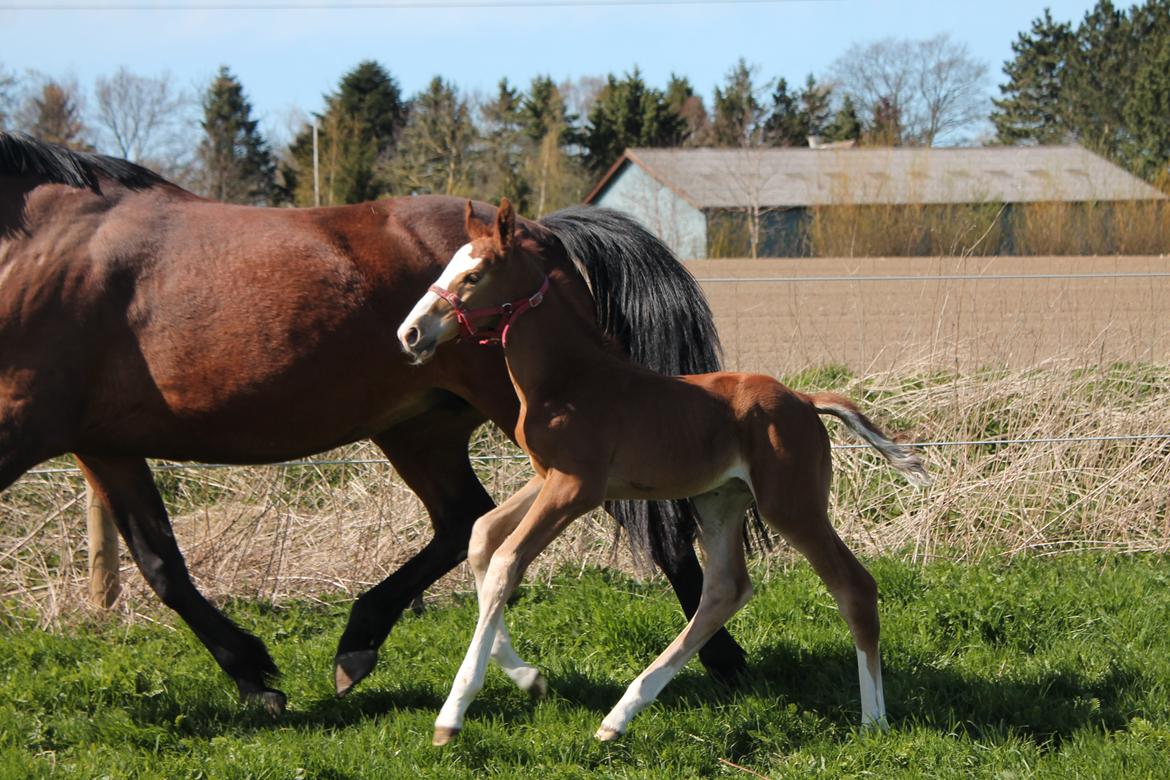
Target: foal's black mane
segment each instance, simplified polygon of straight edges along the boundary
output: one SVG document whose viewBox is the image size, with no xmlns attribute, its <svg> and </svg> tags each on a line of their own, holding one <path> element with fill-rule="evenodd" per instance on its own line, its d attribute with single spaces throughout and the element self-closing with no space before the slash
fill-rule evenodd
<svg viewBox="0 0 1170 780">
<path fill-rule="evenodd" d="M 165 178 L 143 167 L 125 160 L 98 154 L 73 151 L 59 145 L 42 141 L 24 133 L 11 134 L 0 131 L 0 175 L 42 178 L 47 182 L 99 191 L 99 178 L 107 178 L 131 189 L 138 190 L 169 183 Z"/>
<path fill-rule="evenodd" d="M 603 331 L 616 339 L 635 363 L 666 375 L 695 374 L 721 370 L 721 347 L 713 316 L 700 285 L 667 246 L 632 217 L 612 209 L 589 206 L 573 206 L 543 217 L 539 222 L 556 235 L 589 284 L 594 298 L 596 320 Z M 606 506 L 627 531 L 634 551 L 650 553 L 661 560 L 674 555 L 694 541 L 699 518 L 690 502 L 613 501 Z M 745 526 L 745 541 L 769 548 L 770 534 L 752 505 L 752 521 Z"/>
</svg>

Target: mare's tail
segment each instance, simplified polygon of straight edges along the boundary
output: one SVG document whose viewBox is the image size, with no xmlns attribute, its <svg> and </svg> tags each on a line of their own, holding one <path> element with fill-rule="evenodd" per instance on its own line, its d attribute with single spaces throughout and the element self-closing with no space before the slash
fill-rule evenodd
<svg viewBox="0 0 1170 780">
<path fill-rule="evenodd" d="M 721 370 L 721 349 L 711 310 L 698 283 L 668 247 L 633 218 L 615 210 L 588 206 L 573 206 L 541 218 L 540 223 L 558 238 L 589 286 L 594 299 L 596 319 L 603 331 L 617 340 L 634 362 L 668 376 Z M 634 549 L 673 559 L 694 540 L 698 519 L 689 501 L 673 502 L 619 501 L 606 506 L 628 532 Z"/>
<path fill-rule="evenodd" d="M 843 421 L 849 429 L 876 449 L 913 485 L 921 487 L 928 486 L 932 482 L 919 456 L 909 448 L 891 440 L 871 421 L 866 417 L 852 401 L 836 393 L 824 392 L 806 396 L 818 413 L 832 415 Z"/>
</svg>

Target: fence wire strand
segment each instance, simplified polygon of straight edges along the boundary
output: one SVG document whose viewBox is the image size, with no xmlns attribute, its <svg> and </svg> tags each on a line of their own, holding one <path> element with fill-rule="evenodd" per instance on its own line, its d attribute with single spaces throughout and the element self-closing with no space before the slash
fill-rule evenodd
<svg viewBox="0 0 1170 780">
<path fill-rule="evenodd" d="M 904 446 L 924 449 L 967 446 L 990 446 L 1120 442 L 1170 440 L 1169 434 L 1149 434 L 1067 437 L 1015 438 L 950 441 L 899 442 Z M 286 468 L 363 465 L 391 465 L 387 459 L 371 458 L 350 459 L 300 460 L 264 464 L 174 463 L 160 463 L 152 465 L 152 470 L 165 472 L 182 471 L 218 470 L 236 468 Z M 523 461 L 528 459 L 527 455 L 517 453 L 502 455 L 473 455 L 468 458 L 473 462 Z M 70 474 L 81 475 L 78 467 L 50 467 L 28 470 L 26 476 Z M 832 450 L 870 449 L 871 445 L 858 443 L 840 444 L 833 443 Z"/>
</svg>

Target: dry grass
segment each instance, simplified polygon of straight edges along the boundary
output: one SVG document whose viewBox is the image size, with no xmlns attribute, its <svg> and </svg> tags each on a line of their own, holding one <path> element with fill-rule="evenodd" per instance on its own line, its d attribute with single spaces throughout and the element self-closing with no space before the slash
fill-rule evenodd
<svg viewBox="0 0 1170 780">
<path fill-rule="evenodd" d="M 175 533 L 197 586 L 213 601 L 235 597 L 274 600 L 313 598 L 341 594 L 355 596 L 395 571 L 431 539 L 431 526 L 422 505 L 370 443 L 349 446 L 320 456 L 320 460 L 379 461 L 344 465 L 226 468 L 164 467 L 155 474 L 172 515 Z M 84 481 L 70 466 L 64 459 L 26 476 L 0 497 L 0 606 L 9 613 L 24 614 L 48 626 L 62 616 L 88 609 Z M 641 571 L 623 546 L 614 547 L 612 524 L 593 516 L 574 525 L 534 567 L 534 576 L 547 578 L 567 560 L 585 566 L 615 566 L 631 572 Z M 483 428 L 476 449 L 488 457 L 476 462 L 482 481 L 499 501 L 521 486 L 531 476 L 527 461 L 516 457 L 519 451 L 494 429 Z M 124 589 L 115 609 L 128 616 L 154 613 L 156 601 L 123 548 L 121 565 Z M 461 565 L 438 585 L 436 591 L 467 590 L 474 586 L 466 566 Z"/>
<path fill-rule="evenodd" d="M 1104 548 L 1123 551 L 1170 550 L 1170 515 L 1166 485 L 1170 483 L 1170 440 L 931 448 L 925 455 L 937 483 L 925 492 L 912 490 L 869 450 L 849 449 L 836 453 L 835 522 L 852 547 L 865 553 L 900 552 L 920 561 L 941 555 L 971 559 L 991 553 L 1051 552 Z M 342 594 L 355 595 L 395 570 L 430 539 L 430 527 L 417 501 L 385 465 L 366 465 L 165 471 L 160 478 L 175 513 L 175 531 L 199 586 L 213 598 L 252 597 L 275 600 Z M 841 368 L 791 378 L 797 386 L 838 388 L 857 398 L 891 430 L 909 431 L 917 441 L 1155 434 L 1170 432 L 1170 369 L 1122 366 L 1093 370 L 993 371 L 936 376 L 899 372 L 852 378 Z M 84 489 L 76 474 L 29 475 L 0 498 L 0 570 L 3 574 L 5 608 L 50 623 L 85 606 Z M 638 570 L 623 546 L 614 547 L 612 525 L 594 516 L 573 526 L 536 565 L 535 577 L 546 577 L 566 563 Z M 485 481 L 498 498 L 519 487 L 529 474 L 526 461 L 507 459 L 512 450 L 492 435 L 481 447 L 506 459 L 481 462 Z M 155 612 L 155 600 L 124 555 L 125 592 L 117 607 L 124 615 Z M 465 565 L 439 583 L 439 592 L 472 587 Z M 367 446 L 355 446 L 331 456 L 377 457 Z M 850 444 L 839 425 L 829 423 L 835 439 Z M 782 549 L 764 564 L 788 560 Z"/>
</svg>

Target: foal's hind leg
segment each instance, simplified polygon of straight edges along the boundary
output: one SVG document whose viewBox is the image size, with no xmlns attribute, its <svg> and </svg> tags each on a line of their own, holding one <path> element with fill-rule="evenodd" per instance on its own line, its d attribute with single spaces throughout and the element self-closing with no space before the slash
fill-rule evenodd
<svg viewBox="0 0 1170 780">
<path fill-rule="evenodd" d="M 607 741 L 620 737 L 636 713 L 655 700 L 665 686 L 689 660 L 751 597 L 752 590 L 746 567 L 742 537 L 744 512 L 751 497 L 744 486 L 735 481 L 695 498 L 694 503 L 701 517 L 700 541 L 706 560 L 701 597 L 694 615 L 680 634 L 630 685 L 620 700 L 606 716 L 596 734 L 598 740 Z"/>
<path fill-rule="evenodd" d="M 120 532 L 147 582 L 167 606 L 176 611 L 208 649 L 225 672 L 234 679 L 244 700 L 258 700 L 273 716 L 283 711 L 286 701 L 284 694 L 268 686 L 268 681 L 278 673 L 277 668 L 260 640 L 237 627 L 202 596 L 191 581 L 182 556 L 176 544 L 166 511 L 145 461 L 140 458 L 77 456 L 88 481 L 113 513 Z"/>
<path fill-rule="evenodd" d="M 823 490 L 814 495 L 808 490 L 798 491 L 802 495 L 781 497 L 773 490 L 761 491 L 770 495 L 757 495 L 760 510 L 766 521 L 806 558 L 831 593 L 850 630 L 857 652 L 863 726 L 885 727 L 886 717 L 879 650 L 879 620 L 877 604 L 877 587 L 873 578 L 836 534 L 827 516 L 828 485 L 826 468 Z"/>
<path fill-rule="evenodd" d="M 650 530 L 652 558 L 662 571 L 673 589 L 687 619 L 691 619 L 697 610 L 703 589 L 704 575 L 690 540 L 680 538 L 677 549 L 669 549 L 656 525 L 651 525 Z M 699 649 L 699 659 L 713 679 L 725 685 L 732 685 L 746 669 L 745 652 L 725 628 L 721 628 Z"/>
</svg>

